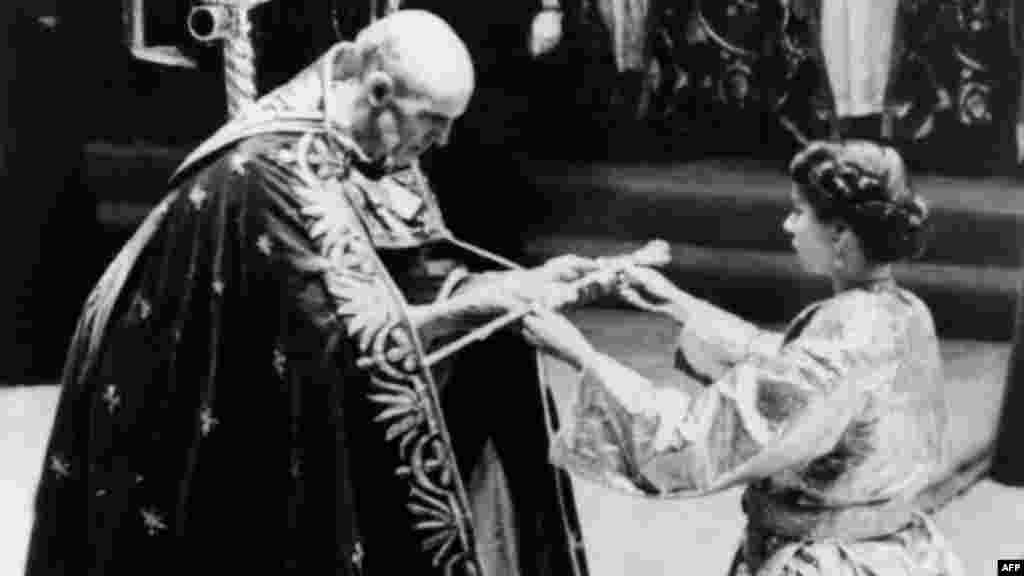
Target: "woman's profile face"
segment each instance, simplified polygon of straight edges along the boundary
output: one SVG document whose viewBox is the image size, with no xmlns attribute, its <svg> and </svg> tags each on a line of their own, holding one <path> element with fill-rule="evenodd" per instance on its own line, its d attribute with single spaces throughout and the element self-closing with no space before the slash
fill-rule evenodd
<svg viewBox="0 0 1024 576">
<path fill-rule="evenodd" d="M 808 272 L 813 274 L 832 275 L 835 258 L 835 247 L 832 227 L 824 223 L 818 218 L 810 204 L 805 199 L 795 185 L 790 193 L 792 208 L 783 223 L 783 228 L 792 238 L 792 245 L 803 268 Z"/>
</svg>

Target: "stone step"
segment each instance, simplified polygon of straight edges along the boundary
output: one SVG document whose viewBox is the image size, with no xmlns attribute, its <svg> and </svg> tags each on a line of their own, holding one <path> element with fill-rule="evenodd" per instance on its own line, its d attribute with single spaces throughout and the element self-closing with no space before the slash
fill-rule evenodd
<svg viewBox="0 0 1024 576">
<path fill-rule="evenodd" d="M 151 209 L 156 205 L 166 192 L 168 179 L 190 150 L 180 147 L 172 147 L 142 142 L 132 144 L 103 141 L 94 141 L 87 144 L 84 150 L 83 176 L 90 191 L 97 199 L 96 216 L 103 225 L 119 231 L 137 226 Z"/>
<path fill-rule="evenodd" d="M 780 223 L 789 209 L 789 183 L 781 169 L 734 159 L 672 165 L 614 166 L 606 165 L 524 164 L 524 172 L 530 175 L 545 211 L 523 228 L 523 240 L 534 257 L 570 252 L 611 254 L 659 236 L 673 244 L 676 259 L 668 272 L 689 290 L 758 321 L 782 323 L 813 299 L 828 296 L 830 286 L 822 279 L 808 278 L 799 268 Z M 930 199 L 935 222 L 933 242 L 922 261 L 899 267 L 899 276 L 906 286 L 917 292 L 932 306 L 940 332 L 949 336 L 1001 341 L 1010 337 L 1019 259 L 1018 236 L 1024 213 L 1024 195 L 1019 184 L 1009 180 L 973 180 L 926 177 L 917 185 Z M 165 192 L 165 182 L 188 150 L 141 144 L 127 146 L 95 141 L 86 148 L 86 179 L 98 199 L 97 214 L 103 224 L 121 233 L 134 228 Z"/>
<path fill-rule="evenodd" d="M 655 237 L 702 247 L 789 253 L 791 242 L 780 226 L 790 206 L 791 185 L 781 166 L 727 159 L 668 165 L 570 165 L 551 163 L 528 165 L 523 172 L 530 174 L 538 195 L 543 198 L 547 211 L 528 227 L 531 234 L 559 233 L 638 240 Z M 921 177 L 914 184 L 928 199 L 932 210 L 932 236 L 923 262 L 945 265 L 1015 267 L 1022 263 L 1018 240 L 1024 213 L 1024 186 L 1010 179 L 964 179 Z"/>
<path fill-rule="evenodd" d="M 667 276 L 685 290 L 754 321 L 765 324 L 785 323 L 812 301 L 830 296 L 831 288 L 827 279 L 808 276 L 800 267 L 794 255 L 777 252 L 707 247 L 671 241 L 673 262 L 664 269 Z M 939 335 L 946 338 L 1001 342 L 1011 339 L 1018 271 L 1007 268 L 983 268 L 930 263 L 914 263 L 896 266 L 895 273 L 900 283 L 920 296 L 932 309 Z M 526 243 L 530 261 L 537 262 L 559 254 L 572 253 L 589 256 L 623 254 L 639 248 L 644 241 L 616 239 L 604 236 L 579 236 L 568 234 L 554 234 L 535 237 Z"/>
</svg>

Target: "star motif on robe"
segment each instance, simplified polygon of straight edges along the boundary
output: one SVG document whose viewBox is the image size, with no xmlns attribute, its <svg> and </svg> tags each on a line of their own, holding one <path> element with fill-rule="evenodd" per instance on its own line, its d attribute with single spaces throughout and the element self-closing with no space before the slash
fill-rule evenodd
<svg viewBox="0 0 1024 576">
<path fill-rule="evenodd" d="M 353 565 L 361 570 L 364 557 L 364 552 L 360 542 L 356 541 L 354 544 L 353 550 L 351 556 L 351 560 Z"/>
<path fill-rule="evenodd" d="M 260 252 L 267 256 L 271 256 L 272 247 L 270 238 L 265 234 L 261 234 L 257 240 L 257 247 Z"/>
<path fill-rule="evenodd" d="M 152 310 L 149 302 L 140 294 L 136 294 L 135 300 L 135 304 L 138 310 L 138 315 L 139 319 L 143 321 L 147 319 L 150 315 Z"/>
<path fill-rule="evenodd" d="M 143 522 L 148 534 L 152 536 L 167 529 L 167 526 L 161 514 L 155 508 L 144 508 L 140 510 L 140 515 L 142 516 Z"/>
<path fill-rule="evenodd" d="M 284 375 L 287 357 L 284 354 L 280 349 L 275 347 L 273 354 L 273 365 L 275 370 L 279 377 L 283 377 Z"/>
<path fill-rule="evenodd" d="M 107 406 L 109 412 L 112 413 L 121 405 L 121 399 L 118 393 L 117 387 L 111 384 L 106 387 L 104 392 L 103 399 Z"/>
<path fill-rule="evenodd" d="M 202 206 L 208 195 L 204 188 L 198 185 L 193 187 L 188 196 L 189 200 L 196 209 L 200 209 Z"/>
<path fill-rule="evenodd" d="M 245 165 L 248 160 L 247 156 L 239 152 L 235 152 L 229 156 L 229 164 L 231 172 L 237 175 L 243 175 L 245 172 Z"/>
<path fill-rule="evenodd" d="M 203 437 L 208 436 L 219 423 L 219 420 L 212 415 L 212 410 L 208 405 L 202 408 L 200 415 L 200 430 Z"/>
<path fill-rule="evenodd" d="M 49 467 L 59 478 L 67 478 L 70 474 L 70 464 L 59 455 L 56 454 L 51 456 Z"/>
</svg>

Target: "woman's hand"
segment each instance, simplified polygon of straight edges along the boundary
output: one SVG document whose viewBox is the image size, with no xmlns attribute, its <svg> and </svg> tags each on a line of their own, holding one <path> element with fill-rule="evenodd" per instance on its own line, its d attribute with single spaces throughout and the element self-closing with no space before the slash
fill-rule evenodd
<svg viewBox="0 0 1024 576">
<path fill-rule="evenodd" d="M 537 309 L 523 318 L 524 336 L 532 344 L 542 350 L 577 368 L 581 367 L 586 363 L 586 359 L 594 353 L 594 349 L 579 330 L 563 316 L 544 309 Z"/>
<path fill-rule="evenodd" d="M 624 300 L 637 308 L 674 317 L 681 322 L 685 323 L 685 316 L 681 302 L 685 294 L 659 272 L 647 267 L 630 266 L 622 269 L 619 275 L 617 292 Z"/>
</svg>

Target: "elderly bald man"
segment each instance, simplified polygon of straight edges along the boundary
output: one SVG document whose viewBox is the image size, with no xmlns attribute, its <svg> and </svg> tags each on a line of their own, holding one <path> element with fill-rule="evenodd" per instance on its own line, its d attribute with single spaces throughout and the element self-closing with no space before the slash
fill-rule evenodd
<svg viewBox="0 0 1024 576">
<path fill-rule="evenodd" d="M 187 159 L 170 181 L 171 189 L 111 264 L 86 302 L 65 363 L 61 395 L 39 482 L 26 574 L 133 575 L 173 570 L 180 574 L 271 573 L 369 575 L 577 575 L 586 573 L 570 484 L 547 463 L 550 399 L 539 385 L 535 352 L 516 332 L 501 333 L 434 364 L 427 355 L 474 326 L 541 296 L 592 268 L 591 261 L 559 258 L 535 270 L 496 272 L 488 254 L 453 237 L 415 159 L 445 139 L 473 93 L 474 68 L 464 45 L 443 21 L 423 11 L 402 11 L 374 23 L 352 42 L 337 45 L 305 71 L 216 133 Z M 494 379 L 522 381 L 498 387 Z"/>
</svg>

